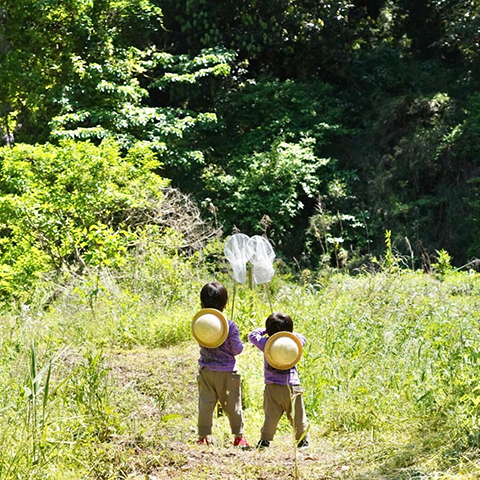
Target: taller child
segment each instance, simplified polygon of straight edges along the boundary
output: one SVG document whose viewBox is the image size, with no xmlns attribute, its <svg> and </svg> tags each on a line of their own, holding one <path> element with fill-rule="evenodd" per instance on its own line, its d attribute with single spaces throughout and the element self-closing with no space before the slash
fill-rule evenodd
<svg viewBox="0 0 480 480">
<path fill-rule="evenodd" d="M 229 420 L 232 433 L 235 437 L 233 446 L 245 448 L 249 446 L 243 434 L 243 425 L 241 396 L 240 375 L 235 371 L 236 362 L 235 357 L 243 351 L 243 345 L 240 339 L 238 327 L 233 321 L 228 320 L 229 330 L 228 335 L 223 344 L 215 348 L 200 347 L 199 372 L 197 379 L 199 396 L 198 428 L 199 444 L 209 444 L 209 438 L 212 428 L 212 420 L 215 407 L 219 401 Z M 213 281 L 203 286 L 200 293 L 201 304 L 202 308 L 213 308 L 223 312 L 228 300 L 228 292 L 223 284 Z"/>
</svg>

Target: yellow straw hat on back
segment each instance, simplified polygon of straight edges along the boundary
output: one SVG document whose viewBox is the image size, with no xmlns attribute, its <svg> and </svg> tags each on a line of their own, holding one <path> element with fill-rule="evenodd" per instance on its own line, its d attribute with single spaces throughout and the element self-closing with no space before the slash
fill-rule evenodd
<svg viewBox="0 0 480 480">
<path fill-rule="evenodd" d="M 200 345 L 207 348 L 215 348 L 223 344 L 228 335 L 229 329 L 228 323 L 223 313 L 218 310 L 211 308 L 205 308 L 197 312 L 193 318 L 191 327 L 193 336 Z"/>
<path fill-rule="evenodd" d="M 264 353 L 268 363 L 273 367 L 280 370 L 288 370 L 297 364 L 301 358 L 303 352 L 303 348 L 301 343 L 297 336 L 290 332 L 284 331 L 276 333 L 269 338 L 265 346 Z"/>
</svg>

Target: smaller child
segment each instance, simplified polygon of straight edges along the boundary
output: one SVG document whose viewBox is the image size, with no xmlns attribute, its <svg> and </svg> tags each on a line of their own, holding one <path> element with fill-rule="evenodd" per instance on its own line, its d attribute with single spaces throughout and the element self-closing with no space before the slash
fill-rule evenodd
<svg viewBox="0 0 480 480">
<path fill-rule="evenodd" d="M 307 427 L 306 415 L 302 396 L 303 390 L 300 385 L 297 367 L 295 366 L 287 370 L 280 370 L 271 366 L 264 356 L 264 376 L 265 380 L 264 399 L 264 406 L 265 418 L 257 448 L 264 448 L 269 447 L 276 431 L 277 425 L 284 411 L 290 423 L 295 429 L 295 436 L 298 448 L 308 447 L 309 443 L 305 434 Z M 266 320 L 265 328 L 258 328 L 249 334 L 249 341 L 264 352 L 268 338 L 278 332 L 285 331 L 294 333 L 303 345 L 307 342 L 304 336 L 293 331 L 293 322 L 290 316 L 284 313 L 273 313 Z M 294 417 L 292 420 L 292 402 Z"/>
<path fill-rule="evenodd" d="M 235 436 L 234 447 L 248 448 L 249 446 L 243 434 L 243 425 L 240 382 L 240 377 L 235 370 L 235 356 L 240 354 L 243 350 L 243 345 L 239 337 L 239 329 L 233 321 L 228 320 L 229 332 L 227 337 L 223 344 L 215 348 L 200 347 L 199 372 L 197 378 L 199 397 L 198 432 L 199 438 L 197 443 L 209 445 L 208 437 L 211 433 L 213 412 L 219 400 L 229 420 L 232 432 Z M 202 308 L 212 308 L 223 311 L 227 303 L 228 294 L 224 285 L 215 281 L 205 284 L 200 293 L 201 304 Z"/>
</svg>

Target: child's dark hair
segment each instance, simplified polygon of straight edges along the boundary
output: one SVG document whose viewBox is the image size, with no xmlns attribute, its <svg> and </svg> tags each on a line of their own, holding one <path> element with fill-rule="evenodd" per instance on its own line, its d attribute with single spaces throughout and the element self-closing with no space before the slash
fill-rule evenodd
<svg viewBox="0 0 480 480">
<path fill-rule="evenodd" d="M 224 285 L 216 281 L 205 284 L 201 290 L 200 295 L 201 303 L 203 308 L 213 308 L 218 310 L 223 311 L 228 299 L 228 293 Z"/>
<path fill-rule="evenodd" d="M 271 336 L 278 332 L 283 331 L 293 332 L 293 322 L 291 318 L 288 314 L 279 312 L 273 313 L 266 319 L 266 329 L 268 336 Z"/>
</svg>

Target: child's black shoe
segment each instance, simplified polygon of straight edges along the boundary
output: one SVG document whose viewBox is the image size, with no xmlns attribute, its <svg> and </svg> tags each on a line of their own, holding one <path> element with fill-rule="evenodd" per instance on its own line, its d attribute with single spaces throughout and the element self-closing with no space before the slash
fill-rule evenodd
<svg viewBox="0 0 480 480">
<path fill-rule="evenodd" d="M 257 449 L 261 449 L 268 448 L 270 445 L 270 441 L 266 440 L 267 439 L 263 439 L 259 441 L 257 445 Z"/>
<path fill-rule="evenodd" d="M 300 440 L 297 445 L 297 448 L 305 448 L 309 447 L 309 443 L 307 439 L 305 438 L 304 438 Z"/>
</svg>

